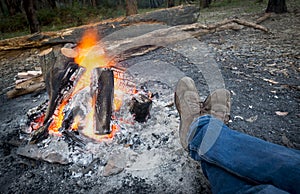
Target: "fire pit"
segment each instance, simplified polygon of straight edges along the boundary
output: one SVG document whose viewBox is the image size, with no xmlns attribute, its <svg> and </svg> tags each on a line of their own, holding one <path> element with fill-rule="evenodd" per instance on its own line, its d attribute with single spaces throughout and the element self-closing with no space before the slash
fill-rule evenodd
<svg viewBox="0 0 300 194">
<path fill-rule="evenodd" d="M 41 189 L 36 189 L 40 191 L 52 186 L 55 181 L 61 192 L 75 190 L 82 192 L 88 190 L 93 193 L 124 193 L 124 191 L 135 191 L 164 192 L 165 188 L 171 187 L 171 192 L 178 191 L 189 192 L 191 187 L 193 192 L 207 190 L 201 185 L 197 184 L 203 177 L 197 164 L 189 159 L 179 143 L 178 134 L 179 118 L 173 102 L 174 93 L 173 89 L 177 80 L 181 77 L 198 71 L 195 65 L 191 65 L 188 59 L 167 48 L 160 48 L 144 55 L 132 57 L 125 60 L 120 60 L 112 66 L 102 68 L 98 70 L 93 70 L 91 74 L 93 80 L 89 86 L 99 86 L 98 81 L 103 68 L 106 72 L 113 71 L 113 104 L 111 111 L 110 126 L 116 126 L 117 130 L 113 134 L 113 138 L 108 137 L 113 133 L 101 135 L 100 136 L 94 128 L 91 135 L 103 138 L 97 139 L 89 137 L 82 132 L 85 122 L 76 126 L 77 120 L 75 115 L 70 107 L 74 107 L 71 102 L 83 102 L 87 99 L 92 99 L 91 94 L 99 94 L 97 90 L 86 89 L 86 95 L 74 96 L 68 100 L 63 111 L 62 127 L 58 127 L 58 132 L 41 133 L 32 144 L 25 144 L 18 147 L 17 151 L 18 157 L 38 163 L 32 174 L 37 177 L 27 180 L 28 184 L 39 185 Z M 36 107 L 29 112 L 31 122 L 35 120 L 31 128 L 30 134 L 32 138 L 41 127 L 47 127 L 40 116 L 44 113 L 44 121 L 49 110 L 49 103 L 53 104 L 53 115 L 49 114 L 49 122 L 59 111 L 59 105 L 64 101 L 50 97 L 56 95 L 66 97 L 70 96 L 78 79 L 83 73 L 85 69 L 77 64 L 73 50 L 77 50 L 77 45 L 65 45 L 64 50 L 59 47 L 48 50 L 41 54 L 42 61 L 48 64 L 52 61 L 54 68 L 48 71 L 57 72 L 52 74 L 53 78 L 45 78 L 51 80 L 47 83 L 47 93 L 41 95 Z M 136 117 L 142 112 L 137 110 L 150 110 L 151 115 L 146 114 L 145 121 Z M 42 179 L 52 183 L 47 185 L 44 180 L 38 184 L 32 184 L 32 181 Z M 69 52 L 69 58 L 62 54 L 62 50 Z M 21 134 L 21 138 L 28 138 L 27 134 Z M 67 183 L 76 187 L 68 189 Z M 62 76 L 54 77 L 60 71 Z M 69 87 L 59 87 L 63 83 Z M 42 104 L 44 98 L 50 99 Z M 85 103 L 81 103 L 79 107 L 84 107 Z M 78 111 L 80 115 L 86 116 L 82 112 Z M 27 126 L 23 131 L 29 132 Z M 43 68 L 43 72 L 47 72 L 47 68 Z M 198 80 L 204 79 L 197 76 Z M 84 189 L 87 185 L 89 189 Z"/>
<path fill-rule="evenodd" d="M 109 59 L 106 54 L 104 49 L 98 41 L 97 35 L 96 31 L 88 30 L 84 35 L 78 46 L 70 44 L 65 45 L 56 55 L 52 49 L 44 51 L 40 55 L 42 63 L 42 67 L 49 97 L 49 102 L 46 110 L 44 106 L 40 107 L 41 110 L 36 109 L 29 111 L 29 118 L 32 119 L 29 131 L 34 130 L 30 143 L 37 143 L 47 138 L 49 134 L 54 134 L 60 136 L 67 136 L 75 141 L 83 142 L 82 138 L 79 134 L 96 141 L 100 141 L 112 138 L 116 132 L 120 127 L 117 113 L 121 108 L 126 97 L 131 96 L 131 101 L 129 106 L 135 120 L 139 122 L 145 122 L 149 115 L 152 102 L 151 98 L 152 94 L 144 89 L 138 91 L 134 85 L 124 74 L 125 69 L 118 68 L 113 60 Z M 55 63 L 52 62 L 55 57 Z"/>
</svg>

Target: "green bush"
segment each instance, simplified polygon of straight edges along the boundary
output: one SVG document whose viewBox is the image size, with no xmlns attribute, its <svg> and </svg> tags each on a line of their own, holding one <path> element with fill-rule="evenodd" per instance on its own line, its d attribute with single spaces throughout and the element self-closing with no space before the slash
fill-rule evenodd
<svg viewBox="0 0 300 194">
<path fill-rule="evenodd" d="M 18 31 L 22 30 L 23 31 L 28 29 L 28 26 L 26 18 L 23 14 L 18 14 L 12 17 L 1 17 L 0 20 L 0 31 L 1 33 L 12 32 Z"/>
</svg>

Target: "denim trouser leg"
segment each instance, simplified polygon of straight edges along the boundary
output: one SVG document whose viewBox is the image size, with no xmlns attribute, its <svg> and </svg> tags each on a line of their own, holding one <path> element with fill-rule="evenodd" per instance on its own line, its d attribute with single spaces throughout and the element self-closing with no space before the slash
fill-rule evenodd
<svg viewBox="0 0 300 194">
<path fill-rule="evenodd" d="M 226 180 L 228 186 L 234 185 L 232 192 L 236 192 L 236 189 L 248 190 L 255 189 L 253 186 L 262 188 L 264 184 L 270 190 L 279 188 L 278 193 L 281 189 L 293 193 L 300 193 L 300 151 L 271 143 L 262 140 L 236 131 L 230 129 L 220 121 L 208 115 L 198 118 L 191 126 L 188 136 L 189 142 L 189 148 L 191 157 L 196 160 L 201 161 L 203 169 L 210 181 L 214 190 L 218 192 L 224 190 L 224 185 L 218 187 L 218 181 L 222 181 Z M 209 179 L 217 179 L 212 181 Z"/>
<path fill-rule="evenodd" d="M 254 184 L 242 179 L 239 177 L 215 165 L 202 160 L 201 162 L 201 166 L 205 175 L 208 179 L 211 185 L 212 191 L 213 193 L 220 194 L 232 194 L 236 193 L 243 194 L 249 194 L 251 193 L 262 194 L 266 193 L 271 194 L 288 194 L 288 193 L 271 185 L 260 185 Z"/>
</svg>

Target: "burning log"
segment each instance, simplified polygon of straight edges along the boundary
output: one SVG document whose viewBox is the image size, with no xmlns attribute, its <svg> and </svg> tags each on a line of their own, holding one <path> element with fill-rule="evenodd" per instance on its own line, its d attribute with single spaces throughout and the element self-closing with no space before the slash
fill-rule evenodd
<svg viewBox="0 0 300 194">
<path fill-rule="evenodd" d="M 96 91 L 96 99 L 95 110 L 96 114 L 94 115 L 96 124 L 95 134 L 100 135 L 109 134 L 111 130 L 110 129 L 110 123 L 112 111 L 113 102 L 114 86 L 114 78 L 113 71 L 109 69 L 105 68 L 96 68 L 94 71 L 96 75 L 95 83 L 97 88 Z"/>
<path fill-rule="evenodd" d="M 48 49 L 40 53 L 40 61 L 44 79 L 46 84 L 46 89 L 49 96 L 49 103 L 47 111 L 45 115 L 44 125 L 48 121 L 53 114 L 58 103 L 59 98 L 59 94 L 70 78 L 75 69 L 78 68 L 76 64 L 72 63 L 74 60 L 62 54 L 59 48 L 55 47 L 54 49 Z M 66 44 L 65 47 L 72 48 L 76 45 L 70 44 Z"/>
</svg>

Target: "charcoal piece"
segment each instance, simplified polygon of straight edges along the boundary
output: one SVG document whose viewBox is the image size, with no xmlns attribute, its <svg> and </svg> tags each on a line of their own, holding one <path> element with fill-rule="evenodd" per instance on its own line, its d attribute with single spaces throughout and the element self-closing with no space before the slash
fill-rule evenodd
<svg viewBox="0 0 300 194">
<path fill-rule="evenodd" d="M 68 130 L 71 126 L 73 122 L 74 118 L 74 115 L 72 110 L 69 110 L 65 112 L 64 119 L 62 123 L 61 129 L 64 130 Z"/>
<path fill-rule="evenodd" d="M 62 129 L 62 133 L 66 139 L 74 145 L 81 146 L 79 147 L 84 147 L 86 145 L 84 141 L 80 138 L 81 137 L 77 135 L 75 131 L 63 130 Z"/>
<path fill-rule="evenodd" d="M 136 94 L 131 100 L 131 101 L 129 105 L 130 109 L 129 108 L 130 113 L 134 115 L 134 119 L 139 122 L 145 122 L 150 115 L 150 111 L 152 106 L 152 100 L 145 95 L 143 94 Z"/>
<path fill-rule="evenodd" d="M 110 123 L 111 119 L 113 102 L 114 86 L 114 80 L 113 71 L 109 69 L 105 68 L 96 68 L 93 73 L 96 74 L 96 79 L 94 79 L 92 88 L 96 88 L 95 93 L 96 97 L 95 110 L 95 115 L 94 115 L 96 127 L 95 128 L 95 134 L 100 135 L 108 134 L 111 132 L 110 127 Z"/>
<path fill-rule="evenodd" d="M 30 125 L 30 122 L 34 121 L 39 118 L 43 115 L 44 115 L 47 109 L 48 105 L 48 100 L 46 100 L 46 101 L 42 103 L 42 104 L 27 111 L 27 124 Z"/>
</svg>

